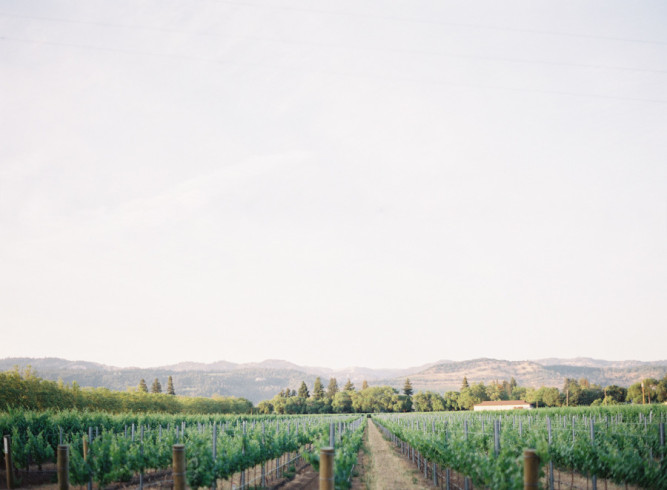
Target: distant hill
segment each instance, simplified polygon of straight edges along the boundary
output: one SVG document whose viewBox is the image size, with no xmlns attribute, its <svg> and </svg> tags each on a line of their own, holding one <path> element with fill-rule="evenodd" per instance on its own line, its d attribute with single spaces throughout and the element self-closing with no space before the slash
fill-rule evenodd
<svg viewBox="0 0 667 490">
<path fill-rule="evenodd" d="M 336 377 L 340 388 L 349 377 L 359 389 L 364 379 L 371 385 L 389 385 L 400 389 L 408 376 L 415 390 L 430 390 L 440 392 L 459 389 L 464 376 L 472 383 L 508 380 L 513 376 L 519 385 L 535 387 L 544 386 L 562 387 L 564 378 L 587 378 L 592 382 L 605 386 L 611 384 L 627 386 L 647 377 L 662 378 L 667 372 L 667 361 L 646 362 L 636 361 L 608 361 L 585 358 L 573 359 L 544 359 L 533 361 L 509 361 L 483 358 L 458 362 L 445 360 L 405 369 L 379 369 L 356 367 L 335 370 L 330 368 L 301 366 L 286 361 L 270 360 L 254 363 L 237 364 L 225 361 L 210 363 L 183 362 L 174 365 L 151 368 L 122 368 L 84 361 L 72 361 L 56 358 L 0 358 L 0 371 L 9 370 L 16 366 L 23 368 L 29 365 L 44 379 L 56 380 L 61 379 L 66 383 L 76 382 L 82 387 L 104 387 L 114 390 L 124 390 L 135 387 L 143 377 L 149 385 L 156 376 L 165 387 L 168 375 L 172 375 L 177 394 L 193 396 L 207 396 L 218 395 L 244 397 L 256 403 L 271 398 L 284 388 L 297 389 L 304 380 L 311 390 L 316 377 L 320 376 L 325 387 L 330 377 Z"/>
<path fill-rule="evenodd" d="M 543 364 L 544 361 L 509 361 L 483 358 L 468 361 L 439 364 L 423 371 L 409 376 L 415 390 L 449 391 L 459 391 L 464 375 L 470 383 L 477 382 L 489 383 L 495 381 L 509 380 L 513 376 L 520 386 L 534 387 L 547 386 L 561 388 L 565 378 L 586 378 L 593 383 L 605 386 L 613 384 L 626 387 L 647 377 L 662 378 L 667 372 L 667 361 L 645 363 L 637 361 L 598 361 L 593 364 L 605 367 L 590 367 L 591 359 L 583 359 L 580 366 L 573 360 L 553 359 L 557 362 L 567 362 L 563 364 Z M 378 382 L 399 388 L 403 386 L 406 377 L 395 379 L 385 379 Z"/>
<path fill-rule="evenodd" d="M 601 360 L 590 358 L 581 357 L 569 359 L 550 358 L 535 360 L 532 362 L 546 366 L 554 366 L 558 365 L 565 366 L 587 367 L 608 368 L 627 368 L 643 366 L 663 366 L 667 365 L 667 360 L 647 362 L 634 360 L 614 361 Z"/>
</svg>

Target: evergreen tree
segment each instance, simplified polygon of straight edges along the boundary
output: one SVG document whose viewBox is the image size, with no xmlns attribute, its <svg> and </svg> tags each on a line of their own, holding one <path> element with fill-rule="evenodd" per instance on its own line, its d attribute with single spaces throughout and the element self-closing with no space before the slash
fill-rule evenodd
<svg viewBox="0 0 667 490">
<path fill-rule="evenodd" d="M 461 391 L 462 391 L 467 388 L 469 388 L 469 384 L 466 376 L 465 375 L 462 382 Z"/>
<path fill-rule="evenodd" d="M 413 388 L 409 379 L 407 377 L 403 388 L 403 392 L 406 396 L 410 397 L 413 393 Z"/>
<path fill-rule="evenodd" d="M 148 393 L 148 390 L 147 385 L 144 379 L 142 378 L 139 383 L 138 388 L 139 392 L 146 393 Z"/>
<path fill-rule="evenodd" d="M 303 398 L 305 398 L 304 399 L 309 397 L 309 392 L 306 384 L 305 381 L 302 381 L 298 393 L 298 397 Z"/>
<path fill-rule="evenodd" d="M 511 398 L 512 392 L 512 388 L 511 388 L 509 383 L 505 379 L 502 384 L 502 391 L 506 400 L 512 399 Z"/>
<path fill-rule="evenodd" d="M 367 381 L 365 380 L 363 380 L 362 386 L 362 390 L 364 390 L 368 388 L 369 386 Z"/>
<path fill-rule="evenodd" d="M 174 396 L 175 396 L 175 391 L 174 389 L 172 376 L 170 375 L 168 378 L 167 394 Z"/>
<path fill-rule="evenodd" d="M 355 387 L 354 385 L 349 378 L 348 379 L 345 385 L 344 386 L 344 391 L 350 392 L 351 391 L 355 391 Z"/>
<path fill-rule="evenodd" d="M 151 388 L 151 393 L 156 393 L 154 394 L 161 393 L 162 390 L 161 385 L 158 379 L 159 378 L 155 378 Z"/>
<path fill-rule="evenodd" d="M 312 395 L 315 400 L 320 400 L 324 398 L 325 394 L 321 381 L 320 377 L 317 377 L 314 383 L 313 391 Z"/>
<path fill-rule="evenodd" d="M 337 392 L 339 391 L 336 378 L 331 377 L 329 382 L 327 390 L 327 397 L 332 400 Z"/>
<path fill-rule="evenodd" d="M 292 397 L 297 397 L 298 395 L 297 391 L 293 389 L 292 391 L 291 389 L 291 392 L 289 396 Z"/>
</svg>

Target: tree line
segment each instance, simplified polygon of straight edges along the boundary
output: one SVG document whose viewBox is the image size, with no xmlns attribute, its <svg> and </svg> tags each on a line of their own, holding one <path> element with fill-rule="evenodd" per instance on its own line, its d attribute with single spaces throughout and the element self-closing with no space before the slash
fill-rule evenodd
<svg viewBox="0 0 667 490">
<path fill-rule="evenodd" d="M 465 376 L 459 391 L 448 391 L 442 394 L 432 391 L 419 391 L 416 395 L 408 377 L 401 391 L 389 386 L 370 387 L 365 380 L 361 389 L 357 390 L 349 379 L 341 391 L 335 378 L 331 378 L 325 391 L 320 378 L 316 379 L 311 393 L 304 381 L 297 390 L 287 388 L 269 400 L 260 402 L 257 407 L 259 413 L 274 414 L 385 412 L 472 410 L 475 405 L 484 401 L 523 400 L 538 407 L 576 406 L 654 403 L 667 402 L 667 374 L 660 380 L 649 378 L 625 388 L 616 385 L 602 386 L 591 383 L 586 378 L 576 379 L 566 378 L 562 389 L 551 387 L 532 388 L 519 386 L 513 377 L 508 381 L 495 381 L 488 384 L 481 382 L 470 384 Z"/>
<path fill-rule="evenodd" d="M 349 378 L 341 390 L 336 378 L 330 378 L 326 390 L 318 376 L 314 382 L 312 394 L 303 380 L 298 391 L 287 388 L 279 393 L 271 399 L 260 402 L 257 407 L 258 413 L 269 414 L 304 414 L 331 413 L 404 412 L 413 411 L 412 398 L 413 390 L 410 380 L 406 379 L 402 394 L 397 389 L 387 386 L 369 387 L 367 381 L 363 382 L 361 389 L 357 390 Z"/>
<path fill-rule="evenodd" d="M 150 392 L 154 394 L 162 393 L 162 387 L 160 382 L 158 378 L 155 378 L 152 384 Z M 168 375 L 167 392 L 168 395 L 175 396 L 175 391 L 173 383 L 173 379 L 171 375 L 169 377 Z M 141 378 L 139 384 L 137 388 L 139 392 L 148 393 L 148 387 L 146 383 L 145 379 Z"/>
<path fill-rule="evenodd" d="M 29 367 L 21 371 L 17 368 L 11 371 L 0 372 L 0 410 L 19 408 L 32 410 L 61 409 L 72 409 L 109 412 L 113 413 L 132 412 L 162 412 L 176 414 L 250 413 L 253 408 L 253 403 L 244 398 L 215 396 L 211 398 L 197 397 L 183 397 L 175 395 L 173 380 L 169 376 L 167 393 L 161 393 L 161 385 L 159 380 L 155 380 L 149 394 L 145 380 L 141 380 L 139 386 L 125 391 L 112 391 L 106 388 L 82 388 L 75 382 L 67 384 L 42 379 Z"/>
<path fill-rule="evenodd" d="M 21 372 L 17 367 L 13 371 L 0 372 L 0 410 L 19 408 L 35 410 L 56 409 L 73 409 L 112 412 L 156 412 L 192 414 L 234 413 L 292 414 L 389 412 L 471 410 L 474 405 L 484 401 L 505 400 L 523 400 L 540 407 L 657 403 L 667 402 L 667 374 L 661 379 L 647 378 L 626 388 L 614 385 L 603 387 L 591 383 L 584 378 L 578 380 L 566 378 L 562 389 L 551 387 L 520 387 L 512 377 L 509 381 L 470 384 L 464 376 L 460 390 L 447 392 L 421 391 L 415 394 L 410 380 L 406 378 L 402 391 L 389 386 L 369 386 L 365 380 L 359 390 L 348 380 L 340 390 L 336 378 L 330 378 L 326 388 L 318 376 L 311 390 L 303 380 L 298 390 L 286 388 L 271 399 L 260 402 L 255 408 L 248 399 L 215 395 L 211 398 L 176 396 L 173 379 L 168 376 L 166 393 L 162 393 L 162 385 L 157 377 L 149 390 L 146 380 L 141 379 L 138 385 L 125 391 L 112 391 L 106 388 L 82 388 L 75 382 L 68 384 L 40 379 L 29 366 Z"/>
</svg>

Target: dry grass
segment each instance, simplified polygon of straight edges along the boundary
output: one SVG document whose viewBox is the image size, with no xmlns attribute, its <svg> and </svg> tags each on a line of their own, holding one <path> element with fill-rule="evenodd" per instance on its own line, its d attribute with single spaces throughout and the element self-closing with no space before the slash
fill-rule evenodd
<svg viewBox="0 0 667 490">
<path fill-rule="evenodd" d="M 425 490 L 433 487 L 424 482 L 422 475 L 406 461 L 397 454 L 389 442 L 384 439 L 374 424 L 371 421 L 368 425 L 366 443 L 370 457 L 370 463 L 361 479 L 367 490 L 401 490 L 412 489 Z"/>
</svg>

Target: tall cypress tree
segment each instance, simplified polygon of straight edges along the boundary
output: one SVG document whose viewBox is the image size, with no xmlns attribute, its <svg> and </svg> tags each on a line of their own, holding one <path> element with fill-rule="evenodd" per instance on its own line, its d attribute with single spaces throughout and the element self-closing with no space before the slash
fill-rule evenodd
<svg viewBox="0 0 667 490">
<path fill-rule="evenodd" d="M 171 375 L 168 377 L 167 394 L 174 396 L 175 395 L 175 391 L 174 389 L 172 376 Z"/>
<path fill-rule="evenodd" d="M 309 396 L 309 392 L 306 384 L 303 380 L 298 391 L 298 397 L 303 398 L 308 398 Z"/>
<path fill-rule="evenodd" d="M 406 396 L 410 397 L 413 393 L 413 389 L 410 381 L 407 377 L 403 388 L 403 392 Z"/>
<path fill-rule="evenodd" d="M 138 388 L 139 392 L 148 393 L 148 390 L 147 385 L 144 379 L 142 378 L 139 383 Z"/>
<path fill-rule="evenodd" d="M 324 398 L 325 394 L 321 381 L 320 376 L 315 379 L 312 396 L 316 400 L 320 400 Z"/>
<path fill-rule="evenodd" d="M 335 394 L 339 391 L 336 378 L 331 377 L 329 382 L 327 390 L 327 396 L 328 398 L 333 400 Z"/>
<path fill-rule="evenodd" d="M 159 378 L 155 378 L 151 388 L 151 393 L 155 393 L 156 394 L 161 393 L 162 390 L 161 385 L 158 379 Z"/>
<path fill-rule="evenodd" d="M 461 391 L 462 391 L 467 388 L 469 388 L 469 384 L 466 376 L 465 375 L 462 382 Z"/>
</svg>

